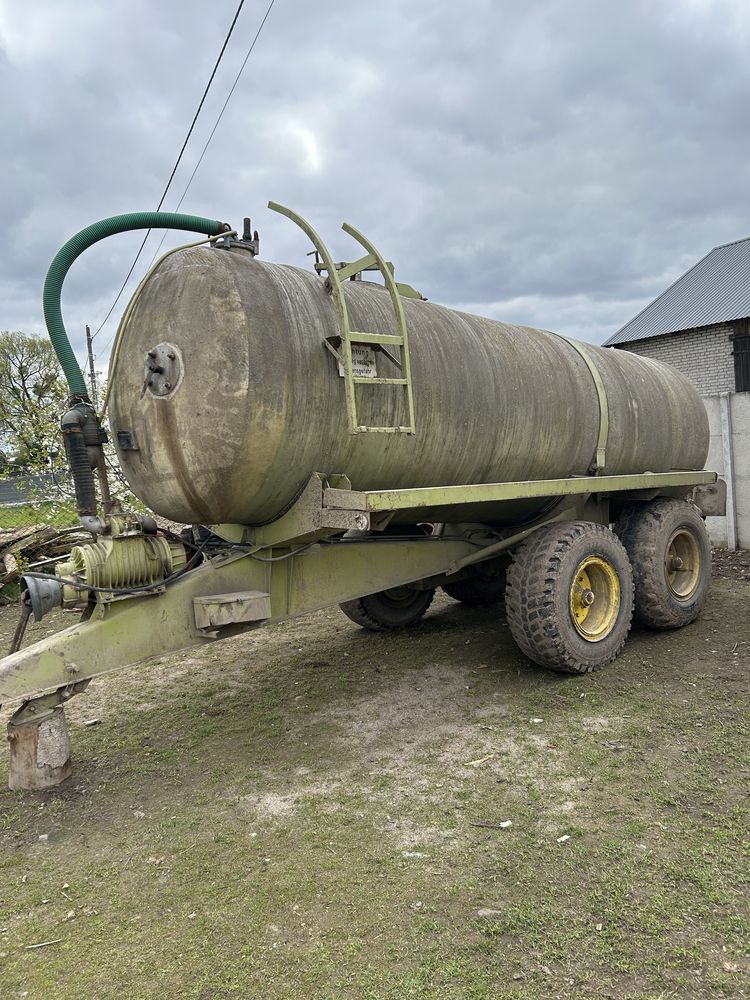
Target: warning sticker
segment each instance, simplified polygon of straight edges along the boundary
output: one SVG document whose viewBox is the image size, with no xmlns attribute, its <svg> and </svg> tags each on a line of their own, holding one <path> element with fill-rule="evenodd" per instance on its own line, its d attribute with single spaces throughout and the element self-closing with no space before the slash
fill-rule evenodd
<svg viewBox="0 0 750 1000">
<path fill-rule="evenodd" d="M 370 378 L 377 378 L 376 353 L 372 347 L 362 344 L 352 343 L 352 360 L 353 374 L 355 377 Z M 344 377 L 345 373 L 343 365 L 338 362 L 338 369 L 340 377 Z"/>
</svg>

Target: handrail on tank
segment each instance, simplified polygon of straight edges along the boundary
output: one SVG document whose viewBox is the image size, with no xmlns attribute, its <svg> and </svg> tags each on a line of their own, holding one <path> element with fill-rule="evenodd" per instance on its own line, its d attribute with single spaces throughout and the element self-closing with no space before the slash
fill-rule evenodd
<svg viewBox="0 0 750 1000">
<path fill-rule="evenodd" d="M 407 328 L 397 284 L 385 259 L 369 240 L 346 222 L 341 228 L 360 243 L 369 253 L 354 263 L 344 265 L 339 271 L 325 243 L 310 223 L 292 209 L 269 200 L 268 207 L 290 219 L 308 236 L 322 260 L 320 268 L 327 271 L 326 285 L 339 309 L 342 331 L 341 340 L 343 351 L 341 356 L 326 342 L 327 347 L 344 363 L 345 387 L 350 433 L 378 432 L 415 434 L 414 410 Z M 351 330 L 341 278 L 352 276 L 371 264 L 376 263 L 391 297 L 400 335 L 372 334 Z M 365 382 L 375 384 L 401 385 L 406 389 L 407 399 L 408 424 L 404 426 L 367 426 L 359 424 L 355 391 L 356 384 Z M 362 343 L 383 344 L 398 344 L 401 349 L 401 363 L 403 379 L 356 378 L 353 370 L 352 337 L 362 339 Z"/>
<path fill-rule="evenodd" d="M 393 275 L 386 261 L 377 249 L 363 234 L 347 223 L 342 223 L 342 229 L 356 240 L 375 260 L 384 278 L 385 284 L 390 294 L 397 320 L 400 335 L 402 339 L 401 348 L 401 366 L 405 380 L 405 385 L 407 396 L 408 418 L 410 433 L 414 434 L 415 428 L 414 409 L 411 376 L 407 326 L 401 298 Z"/>
</svg>

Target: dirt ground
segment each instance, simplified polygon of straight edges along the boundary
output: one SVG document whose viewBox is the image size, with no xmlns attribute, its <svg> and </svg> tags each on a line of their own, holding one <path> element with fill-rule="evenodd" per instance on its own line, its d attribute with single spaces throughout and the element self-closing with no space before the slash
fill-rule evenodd
<svg viewBox="0 0 750 1000">
<path fill-rule="evenodd" d="M 733 551 L 726 549 L 714 549 L 713 554 L 713 579 L 729 579 L 750 581 L 750 550 Z"/>
<path fill-rule="evenodd" d="M 63 787 L 43 794 L 0 791 L 0 997 L 5 998 L 371 998 L 672 998 L 750 996 L 750 908 L 748 782 L 750 775 L 750 558 L 719 555 L 711 598 L 700 621 L 674 634 L 634 631 L 620 660 L 593 676 L 567 679 L 537 669 L 519 654 L 498 611 L 470 610 L 440 595 L 422 625 L 394 635 L 365 634 L 334 609 L 100 679 L 67 706 L 76 773 Z M 15 609 L 0 609 L 0 639 L 5 646 L 15 624 Z M 60 624 L 51 618 L 36 627 L 36 636 Z M 7 758 L 2 757 L 0 783 L 7 783 Z"/>
</svg>

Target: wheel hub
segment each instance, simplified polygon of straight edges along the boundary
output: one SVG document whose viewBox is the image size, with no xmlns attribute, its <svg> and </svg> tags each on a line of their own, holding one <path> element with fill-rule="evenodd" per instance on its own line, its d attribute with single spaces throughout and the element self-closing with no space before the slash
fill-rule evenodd
<svg viewBox="0 0 750 1000">
<path fill-rule="evenodd" d="M 686 600 L 691 598 L 699 584 L 701 573 L 701 556 L 697 540 L 691 531 L 679 529 L 671 535 L 668 543 L 665 561 L 665 573 L 668 585 L 673 595 L 680 600 Z"/>
<path fill-rule="evenodd" d="M 614 567 L 606 560 L 599 556 L 589 556 L 580 563 L 573 577 L 569 593 L 569 607 L 572 621 L 579 634 L 585 639 L 591 642 L 601 641 L 611 633 L 616 623 L 620 606 L 620 582 Z"/>
</svg>

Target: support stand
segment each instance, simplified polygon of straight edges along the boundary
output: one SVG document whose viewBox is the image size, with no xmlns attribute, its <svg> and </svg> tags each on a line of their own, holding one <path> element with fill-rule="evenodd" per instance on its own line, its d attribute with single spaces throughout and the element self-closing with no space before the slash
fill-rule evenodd
<svg viewBox="0 0 750 1000">
<path fill-rule="evenodd" d="M 8 739 L 10 746 L 9 789 L 14 790 L 40 790 L 56 786 L 71 775 L 70 744 L 64 709 L 61 705 L 41 711 L 38 718 L 28 714 L 29 705 L 25 705 L 11 717 L 8 726 Z"/>
</svg>

